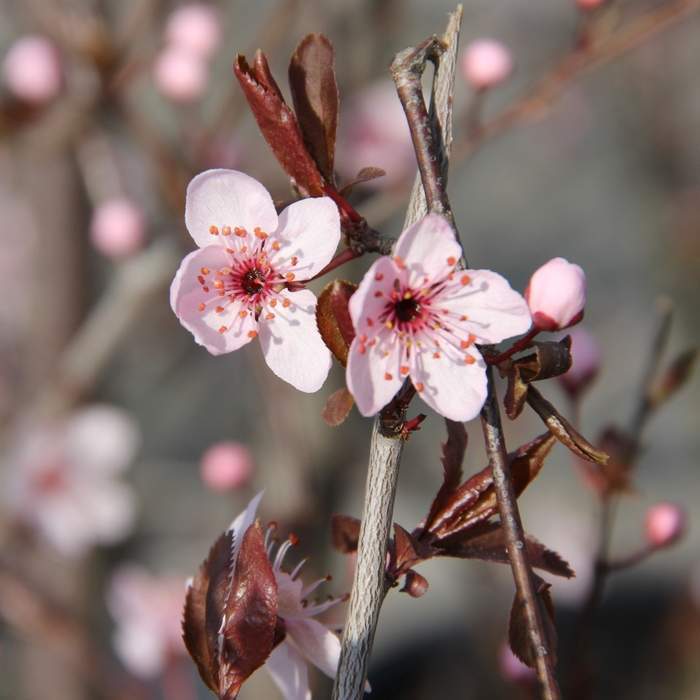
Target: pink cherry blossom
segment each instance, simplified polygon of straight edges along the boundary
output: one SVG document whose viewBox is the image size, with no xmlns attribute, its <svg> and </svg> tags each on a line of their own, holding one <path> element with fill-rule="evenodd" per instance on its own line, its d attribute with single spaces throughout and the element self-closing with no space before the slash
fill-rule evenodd
<svg viewBox="0 0 700 700">
<path fill-rule="evenodd" d="M 525 292 L 534 323 L 539 329 L 549 331 L 564 329 L 579 322 L 583 316 L 586 299 L 586 275 L 580 266 L 570 263 L 563 258 L 556 257 L 537 269 L 532 276 Z"/>
<path fill-rule="evenodd" d="M 473 42 L 466 47 L 461 56 L 461 67 L 464 78 L 477 90 L 483 90 L 494 87 L 504 81 L 512 73 L 513 64 L 510 52 L 506 46 L 500 42 L 492 39 L 480 39 Z"/>
<path fill-rule="evenodd" d="M 299 576 L 305 560 L 301 561 L 290 573 L 281 570 L 287 551 L 298 542 L 293 536 L 281 544 L 274 555 L 274 544 L 269 541 L 272 529 L 268 529 L 268 536 L 268 550 L 278 589 L 278 615 L 283 621 L 286 634 L 284 640 L 274 648 L 265 665 L 286 700 L 311 700 L 307 667 L 309 662 L 331 678 L 335 678 L 340 652 L 340 642 L 336 634 L 315 618 L 322 613 L 342 602 L 344 598 L 330 598 L 318 603 L 309 601 L 309 596 L 329 579 L 325 577 L 305 586 Z M 243 536 L 255 519 L 256 511 L 262 497 L 262 492 L 252 499 L 245 511 L 236 518 L 230 528 L 234 535 L 234 562 Z"/>
<path fill-rule="evenodd" d="M 275 374 L 301 391 L 314 392 L 322 386 L 331 367 L 331 356 L 318 331 L 315 318 L 316 296 L 298 284 L 315 276 L 332 258 L 340 239 L 340 220 L 335 204 L 327 197 L 303 199 L 290 205 L 278 216 L 269 193 L 260 183 L 243 173 L 231 170 L 209 170 L 195 177 L 188 186 L 185 218 L 188 230 L 200 248 L 185 257 L 171 286 L 171 305 L 183 326 L 192 332 L 197 342 L 215 355 L 233 351 L 259 337 L 266 363 Z"/>
<path fill-rule="evenodd" d="M 168 18 L 165 29 L 165 37 L 166 41 L 203 58 L 209 58 L 219 45 L 221 40 L 220 17 L 215 7 L 201 3 L 192 3 L 180 7 L 173 11 Z"/>
<path fill-rule="evenodd" d="M 175 45 L 166 47 L 157 57 L 153 69 L 153 77 L 157 88 L 165 97 L 176 102 L 192 102 L 201 97 L 205 90 L 208 79 L 208 67 L 204 59 L 199 55 Z"/>
<path fill-rule="evenodd" d="M 665 547 L 674 543 L 683 535 L 686 525 L 686 518 L 684 510 L 680 506 L 669 502 L 659 502 L 648 509 L 645 519 L 646 539 L 652 547 Z"/>
<path fill-rule="evenodd" d="M 423 400 L 438 413 L 453 420 L 465 421 L 477 416 L 486 398 L 485 364 L 476 344 L 492 344 L 527 331 L 531 322 L 526 302 L 499 274 L 486 270 L 461 270 L 458 266 L 462 251 L 447 220 L 439 215 L 431 214 L 401 234 L 392 257 L 382 257 L 373 264 L 350 301 L 349 308 L 356 334 L 350 348 L 347 369 L 347 384 L 362 415 L 371 416 L 388 403 L 408 376 Z"/>
<path fill-rule="evenodd" d="M 186 656 L 186 649 L 182 640 L 181 613 L 186 591 L 184 578 L 154 576 L 138 565 L 123 565 L 113 574 L 107 594 L 107 606 L 117 625 L 113 639 L 115 649 L 124 666 L 136 676 L 147 678 L 159 675 L 174 656 Z"/>
<path fill-rule="evenodd" d="M 569 394 L 576 395 L 590 384 L 596 376 L 599 370 L 601 362 L 601 350 L 594 336 L 584 328 L 579 326 L 573 329 L 569 334 L 571 338 L 571 353 L 572 363 L 570 369 L 564 374 L 558 377 L 560 382 Z"/>
<path fill-rule="evenodd" d="M 603 6 L 608 0 L 576 0 L 576 3 L 579 8 L 584 11 L 591 11 Z"/>
<path fill-rule="evenodd" d="M 18 39 L 11 47 L 3 59 L 2 71 L 5 82 L 10 91 L 21 100 L 37 104 L 45 103 L 56 97 L 61 90 L 63 77 L 61 63 L 57 50 L 49 40 L 41 36 L 30 35 Z"/>
<path fill-rule="evenodd" d="M 94 211 L 91 223 L 90 232 L 92 243 L 99 252 L 108 257 L 121 258 L 131 255 L 137 251 L 143 246 L 145 235 L 145 224 L 142 210 L 128 198 L 117 197 L 108 200 L 99 205 Z"/>
<path fill-rule="evenodd" d="M 109 406 L 96 405 L 83 409 L 61 423 L 33 427 L 21 436 L 20 443 L 8 460 L 12 475 L 9 492 L 9 505 L 17 517 L 33 528 L 59 551 L 68 556 L 82 556 L 92 545 L 116 543 L 125 537 L 132 527 L 135 511 L 135 500 L 131 489 L 116 478 L 133 459 L 138 442 L 138 431 L 132 420 L 123 412 Z"/>
<path fill-rule="evenodd" d="M 249 449 L 243 444 L 231 441 L 215 443 L 207 449 L 202 458 L 200 468 L 203 482 L 211 489 L 217 491 L 225 491 L 238 488 L 248 481 L 253 471 L 253 459 Z"/>
</svg>

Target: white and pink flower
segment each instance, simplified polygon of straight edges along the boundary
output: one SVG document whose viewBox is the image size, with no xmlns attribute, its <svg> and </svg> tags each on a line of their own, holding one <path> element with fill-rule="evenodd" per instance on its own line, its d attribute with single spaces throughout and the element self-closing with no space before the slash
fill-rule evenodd
<svg viewBox="0 0 700 700">
<path fill-rule="evenodd" d="M 124 538 L 132 528 L 135 512 L 135 498 L 131 489 L 116 477 L 127 468 L 133 458 L 139 441 L 138 430 L 129 416 L 116 408 L 98 405 L 83 409 L 63 422 L 33 428 L 25 433 L 5 464 L 10 470 L 9 506 L 20 520 L 34 529 L 60 552 L 69 556 L 80 556 L 95 544 L 113 544 Z"/>
<path fill-rule="evenodd" d="M 463 270 L 458 267 L 462 253 L 452 228 L 444 217 L 432 213 L 401 234 L 392 257 L 382 257 L 373 264 L 350 301 L 349 307 L 356 334 L 350 348 L 347 369 L 347 383 L 361 413 L 366 416 L 373 415 L 389 402 L 408 376 L 423 400 L 438 413 L 453 420 L 466 421 L 478 415 L 487 395 L 485 364 L 476 344 L 492 344 L 527 331 L 531 324 L 527 303 L 499 274 L 486 270 Z"/>
<path fill-rule="evenodd" d="M 171 286 L 171 306 L 181 322 L 209 352 L 216 355 L 236 350 L 256 338 L 260 340 L 265 360 L 274 373 L 301 391 L 315 392 L 323 385 L 331 366 L 331 356 L 318 331 L 315 318 L 316 296 L 298 284 L 314 277 L 331 260 L 340 239 L 340 219 L 335 203 L 328 197 L 302 199 L 290 205 L 278 216 L 269 193 L 259 182 L 240 172 L 232 170 L 209 170 L 195 177 L 188 186 L 185 217 L 188 230 L 200 249 L 185 257 Z"/>
<path fill-rule="evenodd" d="M 550 260 L 534 272 L 525 291 L 525 295 L 532 315 L 533 322 L 539 330 L 551 331 L 564 329 L 579 322 L 583 317 L 586 300 L 586 279 L 584 271 L 580 266 L 570 263 L 564 258 L 558 257 Z"/>
</svg>

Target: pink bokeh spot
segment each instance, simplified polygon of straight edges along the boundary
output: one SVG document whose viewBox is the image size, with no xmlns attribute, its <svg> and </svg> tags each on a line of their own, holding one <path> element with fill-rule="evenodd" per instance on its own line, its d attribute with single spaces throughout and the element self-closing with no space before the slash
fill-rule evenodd
<svg viewBox="0 0 700 700">
<path fill-rule="evenodd" d="M 679 505 L 669 502 L 659 502 L 648 509 L 645 519 L 645 525 L 646 539 L 651 546 L 659 548 L 668 546 L 674 543 L 684 534 L 686 527 L 686 513 Z"/>
<path fill-rule="evenodd" d="M 220 17 L 216 7 L 198 2 L 177 7 L 169 16 L 165 28 L 165 39 L 169 43 L 203 58 L 209 58 L 216 50 L 221 43 Z"/>
<path fill-rule="evenodd" d="M 526 302 L 502 277 L 488 270 L 459 270 L 461 251 L 452 228 L 444 217 L 431 213 L 401 234 L 392 257 L 382 257 L 373 264 L 350 301 L 349 307 L 356 334 L 350 348 L 346 376 L 348 386 L 361 413 L 366 416 L 373 415 L 391 400 L 409 376 L 420 397 L 439 414 L 453 420 L 466 421 L 477 416 L 486 398 L 486 366 L 476 344 L 491 344 L 528 331 L 531 321 Z"/>
<path fill-rule="evenodd" d="M 468 45 L 462 53 L 460 63 L 463 76 L 476 90 L 483 90 L 494 87 L 504 81 L 510 74 L 514 66 L 510 52 L 506 46 L 500 42 L 492 39 L 479 39 Z"/>
<path fill-rule="evenodd" d="M 226 491 L 238 488 L 244 485 L 249 481 L 254 468 L 253 459 L 249 449 L 243 444 L 231 441 L 217 443 L 209 447 L 202 457 L 200 467 L 202 480 L 206 486 L 215 491 Z"/>
<path fill-rule="evenodd" d="M 205 60 L 199 55 L 177 45 L 172 45 L 163 49 L 156 59 L 153 69 L 153 78 L 156 86 L 163 96 L 175 102 L 193 102 L 201 97 L 207 86 L 209 70 Z"/>
<path fill-rule="evenodd" d="M 233 170 L 209 170 L 195 177 L 188 187 L 185 218 L 189 233 L 200 248 L 184 258 L 171 287 L 171 305 L 183 326 L 192 332 L 197 342 L 215 355 L 233 351 L 259 337 L 266 362 L 275 374 L 301 391 L 315 392 L 323 385 L 331 366 L 331 356 L 318 331 L 315 318 L 316 296 L 299 285 L 315 276 L 331 260 L 340 239 L 340 221 L 336 205 L 327 197 L 303 199 L 290 205 L 278 217 L 270 195 L 260 183 L 244 174 Z"/>
<path fill-rule="evenodd" d="M 571 353 L 572 363 L 570 369 L 564 374 L 558 377 L 559 381 L 570 395 L 575 395 L 587 388 L 597 375 L 600 368 L 602 357 L 600 346 L 594 336 L 585 328 L 577 325 L 569 334 L 571 338 Z"/>
<path fill-rule="evenodd" d="M 90 230 L 92 244 L 99 252 L 108 257 L 115 258 L 124 258 L 136 252 L 143 246 L 145 237 L 145 222 L 142 210 L 133 202 L 126 198 L 119 197 L 105 201 L 96 208 L 93 214 Z"/>
<path fill-rule="evenodd" d="M 570 263 L 562 257 L 552 259 L 535 271 L 530 280 L 525 294 L 534 323 L 540 330 L 551 331 L 564 329 L 579 322 L 583 316 L 586 300 L 586 278 L 584 272 L 580 266 Z"/>
<path fill-rule="evenodd" d="M 48 39 L 37 35 L 29 35 L 19 39 L 12 45 L 3 59 L 2 70 L 4 81 L 10 91 L 18 98 L 27 102 L 38 104 L 46 103 L 56 97 L 61 90 L 63 79 L 62 67 L 58 51 Z"/>
</svg>

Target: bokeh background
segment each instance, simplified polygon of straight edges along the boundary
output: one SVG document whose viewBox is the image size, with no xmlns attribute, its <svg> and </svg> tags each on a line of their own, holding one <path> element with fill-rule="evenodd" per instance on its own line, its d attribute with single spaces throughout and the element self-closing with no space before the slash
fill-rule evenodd
<svg viewBox="0 0 700 700">
<path fill-rule="evenodd" d="M 183 224 L 184 188 L 192 175 L 209 167 L 234 167 L 260 179 L 279 202 L 290 198 L 289 185 L 259 134 L 230 70 L 234 55 L 264 48 L 285 94 L 287 59 L 304 33 L 320 31 L 334 42 L 342 108 L 337 167 L 345 181 L 362 166 L 384 166 L 388 176 L 355 194 L 355 203 L 372 225 L 391 235 L 399 234 L 415 168 L 386 69 L 395 52 L 443 29 L 450 2 L 340 0 L 212 3 L 218 29 L 196 57 L 179 48 L 168 23 L 180 3 L 154 0 L 0 0 L 0 60 L 5 60 L 0 100 L 0 474 L 0 699 L 134 697 L 191 700 L 208 695 L 176 642 L 159 650 L 149 643 L 175 618 L 183 588 L 215 538 L 258 490 L 264 488 L 263 515 L 301 536 L 297 557 L 310 556 L 307 575 L 333 573 L 327 592 L 341 594 L 350 588 L 350 564 L 330 547 L 330 515 L 360 513 L 371 423 L 354 412 L 340 428 L 330 428 L 319 417 L 325 400 L 344 380 L 337 366 L 318 395 L 300 394 L 266 370 L 257 344 L 228 356 L 212 357 L 180 326 L 169 307 L 167 289 L 182 255 L 193 247 Z M 593 440 L 608 423 L 628 424 L 638 395 L 661 294 L 673 300 L 675 314 L 667 359 L 698 342 L 700 235 L 700 84 L 697 67 L 700 17 L 697 11 L 624 56 L 569 83 L 555 101 L 452 166 L 449 191 L 470 264 L 499 271 L 521 290 L 536 267 L 557 255 L 583 266 L 590 284 L 584 324 L 600 344 L 601 371 L 581 407 L 581 429 Z M 632 489 L 618 507 L 612 550 L 622 556 L 644 543 L 644 511 L 657 500 L 678 502 L 688 513 L 689 531 L 679 544 L 614 577 L 597 620 L 593 645 L 600 698 L 700 698 L 700 536 L 694 524 L 700 512 L 698 381 L 695 377 L 648 425 Z M 376 698 L 527 697 L 529 690 L 510 681 L 500 662 L 513 586 L 508 567 L 444 559 L 422 567 L 431 589 L 418 601 L 393 591 L 383 607 L 370 676 Z M 573 563 L 577 579 L 553 582 L 565 670 L 576 613 L 586 594 L 597 533 L 598 503 L 563 447 L 556 447 L 543 472 L 521 501 L 526 528 Z M 466 0 L 461 42 L 492 36 L 510 48 L 517 69 L 484 103 L 485 121 L 513 102 L 571 51 L 583 20 L 574 0 Z M 88 442 L 109 463 L 72 504 L 40 518 L 41 501 L 27 496 L 36 460 L 64 462 L 61 445 L 87 405 L 111 406 L 91 424 Z M 405 449 L 395 519 L 409 529 L 419 522 L 440 482 L 439 446 L 445 429 L 432 414 Z M 202 479 L 200 464 L 208 447 L 231 440 L 250 450 L 238 487 L 216 491 Z M 628 19 L 665 3 L 615 2 L 599 25 L 600 41 L 609 41 Z M 53 49 L 40 49 L 11 76 L 7 58 L 16 40 L 31 34 L 45 37 Z M 74 508 L 99 511 L 80 547 L 61 529 Z M 470 87 L 460 74 L 455 95 L 455 138 L 465 138 Z M 542 431 L 537 418 L 527 413 L 507 428 L 511 448 Z M 241 699 L 280 697 L 263 669 L 244 686 Z M 468 426 L 467 472 L 485 466 L 478 422 Z M 128 203 L 100 227 L 97 213 L 115 199 Z M 542 389 L 566 412 L 566 396 L 553 380 Z M 49 77 L 31 95 L 20 94 L 46 63 Z M 341 276 L 358 282 L 367 264 L 365 259 L 342 270 Z M 328 696 L 329 682 L 314 678 L 318 697 Z M 163 623 L 138 624 L 160 607 Z M 128 465 L 115 489 L 110 473 Z M 59 487 L 50 475 L 41 482 L 48 492 Z"/>
</svg>

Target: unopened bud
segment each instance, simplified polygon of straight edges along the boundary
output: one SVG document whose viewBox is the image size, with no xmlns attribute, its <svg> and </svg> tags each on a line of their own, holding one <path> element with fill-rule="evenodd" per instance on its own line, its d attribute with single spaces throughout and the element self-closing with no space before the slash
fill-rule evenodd
<svg viewBox="0 0 700 700">
<path fill-rule="evenodd" d="M 62 68 L 59 55 L 53 44 L 44 37 L 36 35 L 31 35 L 18 39 L 11 47 L 3 59 L 2 70 L 4 81 L 7 87 L 18 99 L 35 104 L 46 103 L 58 95 L 62 86 Z"/>
<path fill-rule="evenodd" d="M 669 546 L 674 543 L 684 534 L 686 525 L 686 516 L 684 510 L 676 504 L 668 502 L 660 502 L 650 507 L 647 511 L 645 521 L 646 539 L 651 546 L 658 548 Z"/>
<path fill-rule="evenodd" d="M 598 373 L 601 362 L 601 353 L 600 348 L 594 336 L 584 328 L 576 327 L 570 332 L 571 344 L 570 352 L 572 361 L 570 369 L 564 374 L 559 376 L 559 380 L 568 393 L 573 396 L 581 392 L 591 383 Z"/>
<path fill-rule="evenodd" d="M 202 458 L 200 467 L 201 477 L 206 486 L 215 491 L 225 491 L 241 487 L 248 481 L 253 471 L 253 460 L 250 452 L 247 447 L 239 443 L 231 441 L 225 441 L 213 445 L 207 449 Z"/>
<path fill-rule="evenodd" d="M 190 102 L 199 98 L 203 93 L 206 87 L 208 78 L 208 70 L 204 59 L 199 55 L 176 45 L 172 45 L 161 52 L 155 62 L 153 75 L 155 83 L 159 91 L 167 98 L 177 102 Z"/>
<path fill-rule="evenodd" d="M 205 59 L 210 57 L 215 52 L 221 41 L 220 19 L 216 8 L 202 3 L 193 3 L 179 7 L 170 14 L 165 27 L 165 38 L 168 43 L 189 51 Z"/>
<path fill-rule="evenodd" d="M 494 87 L 504 81 L 512 73 L 513 64 L 510 52 L 506 46 L 499 42 L 491 39 L 479 39 L 468 45 L 462 53 L 461 60 L 461 67 L 464 78 L 477 90 L 482 90 Z"/>
<path fill-rule="evenodd" d="M 586 302 L 586 281 L 585 274 L 580 266 L 570 263 L 562 258 L 554 258 L 541 267 L 532 275 L 525 294 L 532 316 L 534 325 L 541 330 L 550 331 L 565 329 L 581 320 Z"/>
<path fill-rule="evenodd" d="M 123 258 L 136 252 L 143 246 L 145 238 L 145 223 L 142 211 L 138 206 L 129 199 L 120 197 L 108 200 L 98 206 L 93 213 L 90 231 L 92 243 L 99 252 L 108 257 L 115 258 Z"/>
</svg>

